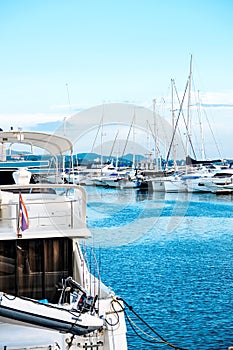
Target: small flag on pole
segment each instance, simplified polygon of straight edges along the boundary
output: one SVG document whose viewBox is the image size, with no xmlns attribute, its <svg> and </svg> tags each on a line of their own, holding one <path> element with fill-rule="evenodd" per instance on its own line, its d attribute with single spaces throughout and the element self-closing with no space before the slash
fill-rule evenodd
<svg viewBox="0 0 233 350">
<path fill-rule="evenodd" d="M 18 229 L 18 235 L 20 232 L 20 230 L 23 231 L 29 228 L 29 219 L 27 209 L 23 200 L 21 193 L 19 195 L 19 212 Z"/>
</svg>

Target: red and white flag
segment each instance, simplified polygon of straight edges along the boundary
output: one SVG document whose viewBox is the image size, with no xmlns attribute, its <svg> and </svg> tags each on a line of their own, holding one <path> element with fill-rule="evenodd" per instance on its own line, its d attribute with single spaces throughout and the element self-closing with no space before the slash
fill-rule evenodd
<svg viewBox="0 0 233 350">
<path fill-rule="evenodd" d="M 29 228 L 29 219 L 27 209 L 23 200 L 21 193 L 19 195 L 19 225 L 18 230 L 24 231 L 25 230 Z"/>
</svg>

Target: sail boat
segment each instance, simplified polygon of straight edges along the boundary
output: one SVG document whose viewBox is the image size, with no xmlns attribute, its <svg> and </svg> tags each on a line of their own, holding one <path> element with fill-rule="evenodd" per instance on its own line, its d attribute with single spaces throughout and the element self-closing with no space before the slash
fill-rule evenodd
<svg viewBox="0 0 233 350">
<path fill-rule="evenodd" d="M 217 161 L 196 161 L 196 157 L 194 149 L 192 143 L 190 129 L 191 131 L 190 105 L 191 107 L 191 94 L 192 72 L 192 56 L 191 54 L 190 67 L 190 71 L 188 79 L 185 90 L 185 94 L 188 89 L 188 96 L 187 117 L 184 121 L 186 130 L 186 143 L 185 152 L 186 156 L 185 171 L 179 174 L 174 174 L 174 176 L 169 178 L 165 183 L 165 192 L 191 192 L 199 190 L 196 185 L 199 183 L 199 179 L 210 178 L 219 170 L 219 166 L 213 166 L 211 167 L 208 165 Z M 202 154 L 204 158 L 204 146 L 203 135 L 202 122 L 200 116 L 200 112 L 198 109 L 199 115 L 199 121 L 201 134 Z M 194 160 L 189 156 L 190 152 L 190 146 L 195 158 Z M 194 169 L 190 167 L 193 165 L 196 165 L 198 164 L 200 165 Z M 179 118 L 177 118 L 175 132 L 177 127 Z M 183 104 L 184 97 L 180 106 L 181 108 Z M 201 192 L 204 188 L 200 188 Z M 219 162 L 222 160 L 216 160 Z"/>
<path fill-rule="evenodd" d="M 158 167 L 159 160 L 158 155 L 158 135 L 157 124 L 155 106 L 155 98 L 153 101 L 153 110 L 155 130 L 155 152 L 156 168 L 156 172 L 157 176 L 151 179 L 151 182 L 153 191 L 158 192 L 164 192 L 165 190 L 165 181 L 167 181 L 168 176 L 173 174 L 174 170 L 169 174 L 167 170 L 162 172 Z M 173 98 L 174 90 L 174 81 L 172 78 L 171 82 L 172 102 L 171 110 L 172 112 L 172 129 L 174 132 L 175 128 L 175 124 L 174 109 L 173 105 L 174 97 Z M 177 170 L 176 167 L 176 147 L 175 142 L 172 143 L 173 149 L 174 169 Z"/>
<path fill-rule="evenodd" d="M 175 124 L 173 136 L 167 156 L 167 163 L 173 145 L 173 151 L 174 149 L 174 136 L 177 130 L 178 126 L 179 119 L 183 112 L 183 106 L 185 97 L 188 90 L 187 114 L 186 120 L 184 117 L 184 123 L 186 131 L 185 154 L 187 155 L 189 152 L 189 147 L 191 146 L 194 153 L 195 153 L 192 145 L 190 133 L 191 123 L 190 113 L 191 99 L 191 95 L 192 73 L 192 56 L 191 54 L 189 74 L 186 85 L 182 100 L 180 106 L 179 113 Z M 165 192 L 187 192 L 187 179 L 199 178 L 203 175 L 202 171 L 189 172 L 188 170 L 187 161 L 185 164 L 185 171 L 179 172 L 175 172 L 172 176 L 168 177 L 164 183 Z M 202 169 L 204 173 L 207 171 Z"/>
</svg>

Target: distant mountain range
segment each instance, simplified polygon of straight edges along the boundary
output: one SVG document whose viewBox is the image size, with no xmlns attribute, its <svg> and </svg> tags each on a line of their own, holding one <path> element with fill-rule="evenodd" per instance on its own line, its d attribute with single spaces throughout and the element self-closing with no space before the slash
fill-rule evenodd
<svg viewBox="0 0 233 350">
<path fill-rule="evenodd" d="M 87 165 L 91 163 L 100 163 L 101 161 L 101 155 L 96 153 L 80 153 L 76 156 L 78 156 L 78 164 L 81 165 Z M 131 166 L 133 162 L 134 155 L 132 154 L 128 154 L 123 157 L 118 158 L 118 165 L 125 166 Z M 116 157 L 113 157 L 109 158 L 109 156 L 102 156 L 102 162 L 105 163 L 109 163 L 113 162 L 114 166 L 115 165 L 117 161 Z M 146 158 L 140 155 L 136 155 L 135 158 L 137 163 L 142 161 L 146 159 Z M 74 160 L 74 164 L 76 160 L 75 155 Z"/>
<path fill-rule="evenodd" d="M 116 165 L 116 157 L 112 157 L 110 158 L 107 156 L 102 156 L 102 160 L 101 155 L 96 153 L 81 153 L 79 154 L 74 154 L 73 156 L 73 160 L 74 166 L 78 165 L 82 165 L 87 166 L 94 163 L 97 164 L 101 164 L 101 160 L 104 165 L 105 164 L 113 162 L 114 165 Z M 21 158 L 23 156 L 24 160 L 29 160 L 33 161 L 49 159 L 52 157 L 49 155 L 41 155 L 39 154 L 33 155 L 26 151 L 21 151 L 20 153 Z M 128 154 L 123 157 L 118 158 L 118 165 L 121 166 L 132 166 L 133 160 L 133 154 Z M 11 152 L 11 156 L 10 156 L 7 151 L 7 160 L 15 159 L 15 156 L 20 154 L 17 151 L 12 150 Z M 70 158 L 69 156 L 65 156 L 65 167 L 70 167 Z M 142 161 L 146 158 L 140 155 L 138 155 L 135 157 L 137 163 Z"/>
</svg>

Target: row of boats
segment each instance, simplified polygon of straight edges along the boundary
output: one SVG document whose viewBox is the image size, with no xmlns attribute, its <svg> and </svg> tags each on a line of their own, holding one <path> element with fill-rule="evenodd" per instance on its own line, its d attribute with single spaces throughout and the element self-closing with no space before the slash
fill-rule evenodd
<svg viewBox="0 0 233 350">
<path fill-rule="evenodd" d="M 118 169 L 111 163 L 97 169 L 84 169 L 76 171 L 67 169 L 67 171 L 61 174 L 61 182 L 80 184 L 86 186 L 99 186 L 115 188 L 137 188 L 141 187 L 144 182 L 144 176 L 133 168 Z"/>
<path fill-rule="evenodd" d="M 167 174 L 161 172 L 150 175 L 146 175 L 144 171 L 131 169 L 118 170 L 111 164 L 105 166 L 97 173 L 93 173 L 84 170 L 64 172 L 61 177 L 61 181 L 85 185 L 91 185 L 115 188 L 134 188 L 147 187 L 156 192 L 199 192 L 197 193 L 206 192 L 219 193 L 224 191 L 231 193 L 233 190 L 233 168 L 229 165 L 224 164 L 220 165 L 216 164 L 207 164 L 188 169 Z"/>
<path fill-rule="evenodd" d="M 155 178 L 151 180 L 151 184 L 154 191 L 165 192 L 179 192 L 200 193 L 204 192 L 206 193 L 210 192 L 211 193 L 231 193 L 233 190 L 233 170 L 230 166 L 222 165 L 209 165 L 199 167 L 195 170 L 188 172 L 177 172 L 172 175 L 168 176 Z"/>
</svg>

